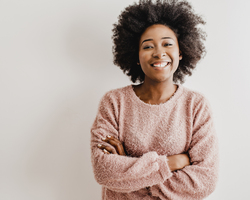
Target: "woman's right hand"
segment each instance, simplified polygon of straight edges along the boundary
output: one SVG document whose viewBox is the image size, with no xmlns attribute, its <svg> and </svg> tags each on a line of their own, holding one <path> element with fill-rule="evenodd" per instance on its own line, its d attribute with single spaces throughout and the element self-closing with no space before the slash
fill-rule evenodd
<svg viewBox="0 0 250 200">
<path fill-rule="evenodd" d="M 103 141 L 107 143 L 108 143 L 114 147 L 114 148 L 109 147 L 109 146 L 98 144 L 98 148 L 102 149 L 105 154 L 116 154 L 126 156 L 125 150 L 121 141 L 112 136 L 108 136 L 110 135 L 106 136 L 108 137 L 102 138 L 102 142 Z"/>
<path fill-rule="evenodd" d="M 185 154 L 179 154 L 166 157 L 168 158 L 168 164 L 171 171 L 174 171 L 182 169 L 186 166 L 190 165 L 190 159 L 187 153 L 183 153 Z"/>
</svg>

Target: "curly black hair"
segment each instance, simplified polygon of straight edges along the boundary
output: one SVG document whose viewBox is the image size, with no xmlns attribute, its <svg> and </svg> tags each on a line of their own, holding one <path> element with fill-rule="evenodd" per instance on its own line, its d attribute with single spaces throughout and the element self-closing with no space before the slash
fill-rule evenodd
<svg viewBox="0 0 250 200">
<path fill-rule="evenodd" d="M 165 25 L 173 30 L 178 40 L 180 50 L 182 54 L 182 59 L 179 64 L 179 66 L 174 74 L 173 81 L 183 83 L 186 75 L 192 75 L 192 71 L 196 66 L 197 62 L 204 56 L 206 52 L 204 44 L 206 37 L 206 33 L 197 26 L 206 24 L 200 15 L 195 14 L 190 3 L 184 0 L 183 1 L 175 0 L 157 0 L 154 2 L 151 0 L 140 0 L 139 2 L 127 7 L 120 15 L 118 19 L 118 23 L 114 25 L 112 38 L 114 43 L 113 50 L 114 60 L 114 64 L 120 67 L 126 75 L 130 76 L 131 81 L 135 83 L 136 81 L 143 82 L 145 77 L 145 75 L 140 66 L 137 64 L 139 60 L 139 41 L 142 34 L 149 26 L 156 24 L 161 24 Z"/>
</svg>

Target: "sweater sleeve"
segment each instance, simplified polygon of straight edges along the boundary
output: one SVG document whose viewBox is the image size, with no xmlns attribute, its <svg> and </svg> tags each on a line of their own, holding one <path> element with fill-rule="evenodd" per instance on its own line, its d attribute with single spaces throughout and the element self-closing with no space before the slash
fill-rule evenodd
<svg viewBox="0 0 250 200">
<path fill-rule="evenodd" d="M 106 136 L 111 135 L 119 139 L 119 133 L 118 112 L 116 106 L 108 94 L 106 94 L 102 99 L 100 103 L 97 115 L 93 125 L 91 129 L 91 157 L 94 174 L 96 181 L 103 186 L 111 190 L 118 192 L 131 192 L 139 190 L 151 185 L 155 185 L 163 182 L 173 175 L 169 168 L 167 161 L 167 157 L 164 155 L 158 155 L 155 151 L 149 152 L 138 158 L 136 157 L 130 157 L 112 154 L 104 154 L 102 150 L 97 147 L 98 144 L 104 144 L 101 138 Z"/>
<path fill-rule="evenodd" d="M 173 176 L 170 177 L 163 183 L 158 184 L 151 187 L 150 188 L 152 195 L 158 197 L 163 200 L 169 199 L 178 200 L 186 199 L 187 200 L 199 200 L 203 199 L 214 191 L 217 182 L 218 176 L 218 142 L 217 137 L 215 133 L 214 127 L 211 115 L 211 110 L 209 104 L 204 98 L 199 104 L 196 109 L 193 122 L 192 133 L 192 138 L 189 150 L 188 151 L 190 157 L 191 165 L 187 166 L 181 170 L 173 172 Z"/>
</svg>

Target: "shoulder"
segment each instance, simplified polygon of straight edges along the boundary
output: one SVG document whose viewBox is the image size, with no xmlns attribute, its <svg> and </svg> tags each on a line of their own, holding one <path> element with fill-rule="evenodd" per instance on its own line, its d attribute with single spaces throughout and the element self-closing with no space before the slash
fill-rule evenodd
<svg viewBox="0 0 250 200">
<path fill-rule="evenodd" d="M 183 92 L 182 95 L 184 98 L 185 99 L 192 102 L 196 104 L 200 104 L 207 103 L 209 104 L 208 100 L 204 94 L 202 92 L 187 88 L 188 87 L 182 86 L 181 87 L 183 88 Z"/>
<path fill-rule="evenodd" d="M 131 91 L 129 90 L 133 87 L 130 85 L 127 86 L 115 89 L 110 90 L 103 95 L 102 99 L 116 99 L 116 98 L 125 96 Z"/>
<path fill-rule="evenodd" d="M 104 94 L 100 101 L 100 104 L 109 104 L 118 105 L 122 103 L 124 102 L 122 101 L 126 101 L 126 96 L 127 98 L 130 94 L 131 96 L 132 85 L 128 85 L 120 88 L 110 90 Z"/>
<path fill-rule="evenodd" d="M 204 94 L 199 91 L 198 91 L 181 86 L 183 91 L 182 93 L 182 97 L 179 99 L 182 99 L 183 102 L 182 103 L 185 107 L 190 109 L 194 115 L 195 115 L 200 112 L 204 112 L 212 114 L 212 110 L 209 101 Z"/>
</svg>

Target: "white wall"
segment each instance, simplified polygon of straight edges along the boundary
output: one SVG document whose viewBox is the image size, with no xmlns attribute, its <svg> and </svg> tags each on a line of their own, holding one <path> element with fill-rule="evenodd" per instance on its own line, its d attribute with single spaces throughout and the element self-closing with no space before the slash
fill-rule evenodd
<svg viewBox="0 0 250 200">
<path fill-rule="evenodd" d="M 90 129 L 97 111 L 97 105 L 102 95 L 108 90 L 130 84 L 129 80 L 118 67 L 114 66 L 112 62 L 112 52 L 111 29 L 122 9 L 133 2 L 132 0 L 121 1 L 115 0 L 93 0 L 89 1 L 77 0 L 0 0 L 0 137 L 0 200 L 62 200 L 101 199 L 101 188 L 95 181 L 93 176 L 90 158 Z M 206 58 L 200 62 L 193 76 L 188 78 L 184 85 L 193 89 L 198 90 L 205 94 L 212 104 L 220 145 L 220 179 L 216 190 L 207 200 L 245 200 L 250 199 L 249 189 L 250 165 L 248 152 L 250 128 L 249 124 L 250 114 L 250 68 L 249 63 L 250 29 L 248 20 L 250 16 L 248 10 L 250 6 L 249 1 L 243 0 L 234 1 L 230 0 L 190 0 L 196 11 L 204 16 L 207 22 L 206 29 L 208 36 L 206 44 L 208 51 Z"/>
</svg>

